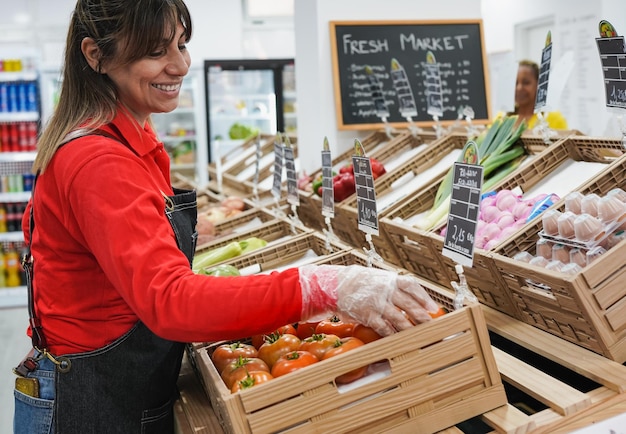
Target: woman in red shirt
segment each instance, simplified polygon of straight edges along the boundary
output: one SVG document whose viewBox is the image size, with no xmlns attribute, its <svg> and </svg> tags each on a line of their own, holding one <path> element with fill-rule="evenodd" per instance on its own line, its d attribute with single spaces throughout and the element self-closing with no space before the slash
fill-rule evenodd
<svg viewBox="0 0 626 434">
<path fill-rule="evenodd" d="M 31 254 L 25 268 L 33 271 L 29 305 L 34 352 L 16 368 L 17 375 L 37 380 L 38 391 L 16 390 L 15 433 L 173 432 L 172 406 L 184 342 L 236 339 L 270 330 L 289 322 L 325 317 L 335 312 L 372 327 L 384 336 L 413 325 L 398 309 L 404 310 L 413 322 L 427 321 L 438 307 L 413 278 L 367 267 L 305 266 L 265 275 L 242 277 L 215 277 L 195 275 L 190 268 L 195 247 L 195 192 L 174 191 L 170 185 L 169 158 L 151 128 L 150 114 L 171 111 L 177 106 L 181 84 L 191 62 L 185 46 L 191 35 L 191 19 L 183 0 L 79 0 L 70 21 L 59 104 L 41 137 L 34 170 L 38 172 L 33 195 L 22 224 Z"/>
</svg>

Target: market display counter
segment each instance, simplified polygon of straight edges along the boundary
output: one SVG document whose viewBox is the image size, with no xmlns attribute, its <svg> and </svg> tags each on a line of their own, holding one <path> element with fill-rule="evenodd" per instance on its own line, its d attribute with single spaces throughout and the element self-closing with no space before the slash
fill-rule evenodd
<svg viewBox="0 0 626 434">
<path fill-rule="evenodd" d="M 592 425 L 598 422 L 626 413 L 626 366 L 620 364 L 519 321 L 488 307 L 482 306 L 492 338 L 492 347 L 500 375 L 507 390 L 508 403 L 472 419 L 442 431 L 447 434 L 503 432 L 518 433 L 569 433 Z M 176 404 L 177 428 L 179 434 L 224 433 L 199 379 L 186 356 L 179 380 L 180 398 Z"/>
</svg>

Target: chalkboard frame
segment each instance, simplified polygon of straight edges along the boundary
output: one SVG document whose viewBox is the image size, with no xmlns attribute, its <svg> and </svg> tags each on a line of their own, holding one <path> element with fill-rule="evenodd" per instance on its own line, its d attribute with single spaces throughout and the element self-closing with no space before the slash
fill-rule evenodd
<svg viewBox="0 0 626 434">
<path fill-rule="evenodd" d="M 460 19 L 458 20 L 379 20 L 357 21 L 329 21 L 330 34 L 334 97 L 337 126 L 339 130 L 371 130 L 383 128 L 385 124 L 382 120 L 371 122 L 358 122 L 350 120 L 344 120 L 344 105 L 348 103 L 342 97 L 342 79 L 340 71 L 338 28 L 343 27 L 380 27 L 384 29 L 402 26 L 453 26 L 464 25 L 477 26 L 479 37 L 480 62 L 482 69 L 484 92 L 480 92 L 481 98 L 483 98 L 484 104 L 480 111 L 487 115 L 480 116 L 479 111 L 475 110 L 476 116 L 473 123 L 485 125 L 490 122 L 492 115 L 489 81 L 489 71 L 487 61 L 488 60 L 484 41 L 483 19 Z M 406 128 L 411 124 L 406 120 L 402 121 L 387 118 L 388 124 L 396 128 Z M 412 119 L 415 125 L 422 127 L 431 127 L 435 125 L 435 120 L 426 120 Z M 440 125 L 447 126 L 453 124 L 457 117 L 453 119 L 440 119 Z"/>
</svg>

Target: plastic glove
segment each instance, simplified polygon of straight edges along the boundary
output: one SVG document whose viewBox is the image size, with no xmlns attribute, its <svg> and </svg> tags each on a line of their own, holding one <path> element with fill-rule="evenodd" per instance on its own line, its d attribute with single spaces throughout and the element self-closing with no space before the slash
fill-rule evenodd
<svg viewBox="0 0 626 434">
<path fill-rule="evenodd" d="M 415 323 L 428 322 L 431 318 L 428 312 L 436 312 L 439 308 L 414 277 L 385 270 L 355 265 L 346 266 L 328 265 L 306 265 L 299 267 L 300 283 L 302 290 L 302 320 L 317 321 L 336 314 L 345 320 L 350 320 L 371 327 L 380 334 L 384 336 L 412 327 Z"/>
</svg>

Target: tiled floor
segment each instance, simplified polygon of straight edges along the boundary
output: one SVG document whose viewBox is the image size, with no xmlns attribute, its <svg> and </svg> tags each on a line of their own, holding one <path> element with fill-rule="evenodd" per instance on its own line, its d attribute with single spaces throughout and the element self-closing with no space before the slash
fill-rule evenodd
<svg viewBox="0 0 626 434">
<path fill-rule="evenodd" d="M 30 347 L 30 341 L 26 333 L 26 329 L 28 322 L 28 316 L 26 307 L 16 307 L 14 308 L 0 308 L 0 433 L 10 433 L 13 431 L 12 427 L 14 403 L 13 398 L 13 392 L 15 375 L 12 372 L 12 368 L 15 367 L 27 352 Z"/>
</svg>

